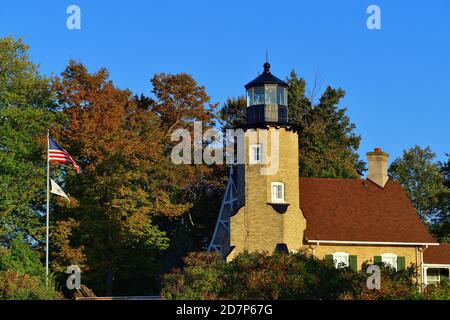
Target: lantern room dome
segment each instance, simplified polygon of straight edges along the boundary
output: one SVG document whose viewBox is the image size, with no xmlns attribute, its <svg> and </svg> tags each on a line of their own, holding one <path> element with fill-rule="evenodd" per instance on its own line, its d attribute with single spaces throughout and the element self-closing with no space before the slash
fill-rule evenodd
<svg viewBox="0 0 450 320">
<path fill-rule="evenodd" d="M 270 64 L 267 62 L 263 64 L 264 70 L 262 74 L 247 84 L 245 84 L 247 105 L 247 124 L 276 123 L 288 123 L 288 96 L 287 94 L 288 84 L 270 73 Z"/>
<path fill-rule="evenodd" d="M 284 87 L 287 87 L 288 85 L 287 83 L 281 80 L 272 74 L 271 75 L 270 69 L 270 65 L 267 61 L 263 66 L 264 68 L 264 72 L 256 78 L 250 82 L 245 85 L 246 90 L 247 89 L 251 87 L 264 85 L 267 84 L 272 84 Z"/>
</svg>

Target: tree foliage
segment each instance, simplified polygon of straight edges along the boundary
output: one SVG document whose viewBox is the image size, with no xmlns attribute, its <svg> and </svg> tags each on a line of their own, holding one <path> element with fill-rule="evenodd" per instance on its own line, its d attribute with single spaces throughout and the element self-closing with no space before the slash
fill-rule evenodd
<svg viewBox="0 0 450 320">
<path fill-rule="evenodd" d="M 230 262 L 225 262 L 217 253 L 193 253 L 185 258 L 186 267 L 182 270 L 175 270 L 171 273 L 164 276 L 164 284 L 162 292 L 163 297 L 170 299 L 255 299 L 259 300 L 276 299 L 336 299 L 340 292 L 345 292 L 348 287 L 346 282 L 342 281 L 341 276 L 345 275 L 334 267 L 333 263 L 323 262 L 305 254 L 271 255 L 264 253 L 251 253 L 243 252 Z"/>
<path fill-rule="evenodd" d="M 12 37 L 0 38 L 0 108 L 11 107 L 31 107 L 40 109 L 45 108 L 50 109 L 53 105 L 53 94 L 49 85 L 51 79 L 40 74 L 39 70 L 39 66 L 30 61 L 28 53 L 29 47 L 20 39 L 16 40 Z"/>
<path fill-rule="evenodd" d="M 194 225 L 211 209 L 198 204 L 205 200 L 219 182 L 216 169 L 205 166 L 175 166 L 170 159 L 171 134 L 174 129 L 192 127 L 192 120 L 204 121 L 206 128 L 213 123 L 214 108 L 204 90 L 188 75 L 157 74 L 152 78 L 153 90 L 156 99 L 143 96 L 133 96 L 130 91 L 117 88 L 109 78 L 108 72 L 104 69 L 90 74 L 83 64 L 71 61 L 60 77 L 55 80 L 54 85 L 58 105 L 62 110 L 67 120 L 50 133 L 68 149 L 84 171 L 78 176 L 73 170 L 61 169 L 55 177 L 61 181 L 73 200 L 70 204 L 60 201 L 54 204 L 55 218 L 52 236 L 58 240 L 53 247 L 52 268 L 60 273 L 70 263 L 76 262 L 84 269 L 86 282 L 97 294 L 111 293 L 114 277 L 114 292 L 124 294 L 142 294 L 156 287 L 155 276 L 167 261 L 162 255 L 171 256 L 180 249 L 183 254 L 197 244 L 181 242 L 183 232 L 191 232 L 206 227 Z"/>
<path fill-rule="evenodd" d="M 185 258 L 185 268 L 177 269 L 163 276 L 163 285 L 162 294 L 165 299 L 249 299 L 262 300 L 285 299 L 337 299 L 376 300 L 399 299 L 450 299 L 450 287 L 447 282 L 438 287 L 429 289 L 423 293 L 419 292 L 418 286 L 414 283 L 415 267 L 411 266 L 407 270 L 397 271 L 384 264 L 380 266 L 382 277 L 381 290 L 369 290 L 366 285 L 369 274 L 365 273 L 368 263 L 364 264 L 362 270 L 358 272 L 353 271 L 349 268 L 336 269 L 331 261 L 321 260 L 302 252 L 297 253 L 269 255 L 265 253 L 254 253 L 242 252 L 230 262 L 225 262 L 217 253 L 192 253 Z"/>
<path fill-rule="evenodd" d="M 44 202 L 45 170 L 45 160 L 42 156 L 43 148 L 39 141 L 46 133 L 47 128 L 58 122 L 60 117 L 54 111 L 54 105 L 52 101 L 53 94 L 50 87 L 50 79 L 39 74 L 38 66 L 29 61 L 28 48 L 22 41 L 7 37 L 0 40 L 0 186 L 0 244 L 7 246 L 18 232 L 25 234 L 37 241 L 43 241 L 42 212 Z"/>
<path fill-rule="evenodd" d="M 434 223 L 432 227 L 432 231 L 436 237 L 441 242 L 450 242 L 450 192 L 447 190 L 450 190 L 450 154 L 447 154 L 448 160 L 439 164 L 444 178 L 444 185 L 447 191 L 448 192 L 442 192 L 439 196 L 440 209 L 434 220 Z"/>
<path fill-rule="evenodd" d="M 54 284 L 53 277 L 49 276 L 49 285 L 46 289 L 45 280 L 45 271 L 44 267 L 36 250 L 31 249 L 29 244 L 25 243 L 21 236 L 19 235 L 12 241 L 9 249 L 0 249 L 0 300 L 11 300 L 48 299 L 57 299 L 61 298 L 60 294 L 56 293 L 54 289 Z"/>
<path fill-rule="evenodd" d="M 69 265 L 76 264 L 82 269 L 82 282 L 99 294 L 157 294 L 159 274 L 183 263 L 182 257 L 191 251 L 205 250 L 217 216 L 226 176 L 226 166 L 189 165 L 175 166 L 170 159 L 170 152 L 176 141 L 171 141 L 172 131 L 182 128 L 192 130 L 193 121 L 202 121 L 204 130 L 222 125 L 222 129 L 245 123 L 246 102 L 244 97 L 229 98 L 218 113 L 204 87 L 187 74 L 156 74 L 151 79 L 151 96 L 136 96 L 129 90 L 116 87 L 105 68 L 90 73 L 82 63 L 70 61 L 59 77 L 52 78 L 41 75 L 38 66 L 29 60 L 27 45 L 8 36 L 0 41 L 0 299 L 50 299 L 60 297 L 52 290 L 46 290 L 44 285 L 43 252 L 45 229 L 45 190 L 46 130 L 71 154 L 83 170 L 79 176 L 73 169 L 57 164 L 51 165 L 51 175 L 70 197 L 70 202 L 52 195 L 50 220 L 51 270 L 60 284 L 64 283 L 67 276 L 64 272 Z M 194 254 L 185 259 L 186 269 L 165 275 L 165 296 L 173 298 L 326 298 L 361 297 L 354 284 L 362 277 L 302 254 L 270 257 L 260 254 L 243 254 L 230 265 L 212 255 Z M 304 129 L 300 137 L 300 171 L 303 176 L 355 178 L 365 169 L 356 153 L 360 140 L 344 109 L 339 107 L 345 91 L 328 87 L 318 101 L 305 95 L 306 81 L 292 72 L 288 79 L 290 118 Z M 448 192 L 435 192 L 435 198 L 440 199 L 430 215 L 436 222 L 436 232 L 443 240 L 448 234 Z M 449 189 L 450 164 L 446 163 L 439 168 Z"/>
<path fill-rule="evenodd" d="M 329 86 L 322 94 L 317 104 L 310 100 L 313 98 L 305 96 L 306 82 L 303 78 L 299 78 L 293 70 L 287 79 L 288 87 L 289 120 L 303 129 L 299 138 L 299 168 L 301 176 L 309 177 L 356 178 L 365 171 L 365 163 L 359 159 L 357 152 L 362 137 L 354 133 L 355 126 L 346 114 L 346 109 L 339 107 L 341 99 L 346 95 L 342 89 L 335 89 Z M 220 110 L 221 119 L 224 127 L 231 127 L 245 123 L 246 102 L 243 96 L 236 98 L 229 98 Z"/>
<path fill-rule="evenodd" d="M 300 176 L 309 177 L 357 178 L 365 169 L 365 163 L 359 159 L 357 152 L 360 143 L 361 137 L 353 132 L 356 127 L 346 114 L 346 108 L 339 108 L 339 104 L 346 91 L 328 86 L 322 94 L 317 104 L 305 95 L 306 83 L 304 79 L 299 78 L 293 70 L 287 80 L 289 85 L 288 94 L 289 112 L 291 120 L 303 128 L 299 139 L 299 154 Z"/>
<path fill-rule="evenodd" d="M 434 162 L 436 156 L 429 147 L 423 149 L 417 145 L 409 149 L 404 151 L 402 157 L 394 160 L 389 168 L 389 173 L 390 177 L 399 181 L 407 193 L 412 203 L 416 209 L 422 221 L 430 223 L 444 213 L 443 202 L 443 198 L 448 197 L 449 190 L 444 184 L 444 177 L 438 164 Z M 448 216 L 448 210 L 445 214 Z"/>
<path fill-rule="evenodd" d="M 236 98 L 228 98 L 224 104 L 221 108 L 219 112 L 221 121 L 224 128 L 232 128 L 241 125 L 245 124 L 246 120 L 246 112 L 247 104 L 246 100 L 244 96 L 240 96 Z"/>
<path fill-rule="evenodd" d="M 76 205 L 57 207 L 56 237 L 65 233 L 76 247 L 67 246 L 58 248 L 54 257 L 54 267 L 66 265 L 74 255 L 87 261 L 86 269 L 87 281 L 99 288 L 99 292 L 105 292 L 105 279 L 123 276 L 122 266 L 140 257 L 141 265 L 149 270 L 155 258 L 155 254 L 168 247 L 168 238 L 164 231 L 158 228 L 157 221 L 160 217 L 175 217 L 181 215 L 189 208 L 188 204 L 178 202 L 177 195 L 172 185 L 173 181 L 163 156 L 162 133 L 159 118 L 141 101 L 137 101 L 128 90 L 119 89 L 109 80 L 107 71 L 103 68 L 91 75 L 82 64 L 71 61 L 65 70 L 54 84 L 57 100 L 68 120 L 51 132 L 76 158 L 83 171 L 81 175 L 77 175 L 71 170 L 64 170 L 59 174 L 65 180 L 65 188 L 76 201 Z"/>
</svg>

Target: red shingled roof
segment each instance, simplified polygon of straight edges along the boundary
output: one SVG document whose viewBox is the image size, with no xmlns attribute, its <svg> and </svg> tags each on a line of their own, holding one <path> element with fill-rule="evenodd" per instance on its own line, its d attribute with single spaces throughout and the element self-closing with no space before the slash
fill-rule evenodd
<svg viewBox="0 0 450 320">
<path fill-rule="evenodd" d="M 443 243 L 438 246 L 431 246 L 427 248 L 424 252 L 424 263 L 431 264 L 445 264 L 450 265 L 450 244 L 448 243 Z"/>
<path fill-rule="evenodd" d="M 418 217 L 416 211 L 408 199 L 407 195 L 398 182 L 389 180 L 383 189 L 369 180 L 349 179 L 314 178 L 300 178 L 300 206 L 307 220 L 307 228 L 305 234 L 307 240 L 363 241 L 374 242 L 436 243 Z"/>
</svg>

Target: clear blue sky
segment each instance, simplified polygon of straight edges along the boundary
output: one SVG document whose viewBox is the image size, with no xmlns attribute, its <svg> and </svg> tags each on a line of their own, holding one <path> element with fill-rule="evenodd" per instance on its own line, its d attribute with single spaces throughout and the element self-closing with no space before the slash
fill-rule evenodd
<svg viewBox="0 0 450 320">
<path fill-rule="evenodd" d="M 348 114 L 362 136 L 361 155 L 375 147 L 380 147 L 391 154 L 391 160 L 413 145 L 430 146 L 443 161 L 445 152 L 450 152 L 450 0 L 410 1 L 353 0 L 279 1 L 206 1 L 108 1 L 102 0 L 4 1 L 0 3 L 0 36 L 12 35 L 23 38 L 31 47 L 31 59 L 41 65 L 41 70 L 47 74 L 59 74 L 71 58 L 84 62 L 92 72 L 103 66 L 108 67 L 112 79 L 121 87 L 126 87 L 137 93 L 150 94 L 150 78 L 157 72 L 187 72 L 205 87 L 214 102 L 222 102 L 229 96 L 244 94 L 243 84 L 253 79 L 261 70 L 267 48 L 274 75 L 284 79 L 293 68 L 310 83 L 318 71 L 322 77 L 323 86 L 342 87 L 348 93 L 341 106 L 348 106 Z M 71 3 L 81 7 L 81 30 L 67 30 L 66 25 L 66 9 Z M 366 26 L 367 8 L 371 3 L 381 7 L 381 30 L 369 30 Z"/>
</svg>

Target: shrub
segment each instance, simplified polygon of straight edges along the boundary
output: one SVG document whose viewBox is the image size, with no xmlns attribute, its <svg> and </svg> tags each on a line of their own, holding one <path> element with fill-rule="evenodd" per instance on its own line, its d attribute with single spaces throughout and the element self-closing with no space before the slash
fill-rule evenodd
<svg viewBox="0 0 450 320">
<path fill-rule="evenodd" d="M 417 295 L 417 299 L 426 300 L 450 300 L 450 282 L 447 280 L 443 280 L 440 284 L 432 285 L 427 286 L 421 293 Z"/>
<path fill-rule="evenodd" d="M 46 289 L 45 285 L 39 277 L 33 276 L 12 270 L 5 271 L 0 271 L 0 300 L 50 300 L 63 298 L 63 297 L 52 289 Z M 53 283 L 49 283 L 49 288 L 53 288 Z"/>
<path fill-rule="evenodd" d="M 367 290 L 366 281 L 369 275 L 365 272 L 368 265 L 364 264 L 361 272 L 355 272 L 348 268 L 336 269 L 333 262 L 317 259 L 303 252 L 298 253 L 269 255 L 259 252 L 253 253 L 244 252 L 239 254 L 231 261 L 227 263 L 216 253 L 191 253 L 184 259 L 185 267 L 181 269 L 175 269 L 170 273 L 163 275 L 162 297 L 168 299 L 337 299 L 376 300 L 399 299 L 449 299 L 449 291 L 450 285 L 446 283 L 436 287 L 429 286 L 422 293 L 414 282 L 415 270 L 413 266 L 401 271 L 397 271 L 384 264 L 380 265 L 382 276 L 380 290 Z"/>
<path fill-rule="evenodd" d="M 18 236 L 11 243 L 10 250 L 5 250 L 0 256 L 0 270 L 14 270 L 23 273 L 29 274 L 29 275 L 42 277 L 45 273 L 45 269 L 40 260 L 39 256 L 29 245 L 24 242 L 20 236 Z"/>
<path fill-rule="evenodd" d="M 381 288 L 378 290 L 371 290 L 367 288 L 366 283 L 367 277 L 369 276 L 366 272 L 366 270 L 369 265 L 364 262 L 362 269 L 359 273 L 361 275 L 360 280 L 353 283 L 354 289 L 352 293 L 347 292 L 346 294 L 340 295 L 339 299 L 370 300 L 405 300 L 414 299 L 414 297 L 419 291 L 419 287 L 414 281 L 416 275 L 415 268 L 411 266 L 404 270 L 396 271 L 395 269 L 384 263 L 379 265 L 381 270 Z"/>
<path fill-rule="evenodd" d="M 167 299 L 336 299 L 340 294 L 352 290 L 350 281 L 346 280 L 352 275 L 348 269 L 335 269 L 333 263 L 316 259 L 311 256 L 302 253 L 269 255 L 265 253 L 254 253 L 242 252 L 232 261 L 227 263 L 216 253 L 192 253 L 184 259 L 185 265 L 183 270 L 177 269 L 163 276 L 163 283 L 162 296 Z"/>
<path fill-rule="evenodd" d="M 49 281 L 48 290 L 45 284 L 45 269 L 40 260 L 38 255 L 28 244 L 23 241 L 20 236 L 13 240 L 9 249 L 3 249 L 0 253 L 0 300 L 42 299 L 42 300 L 62 298 L 62 296 L 54 290 L 54 282 L 52 277 L 49 277 Z"/>
</svg>

